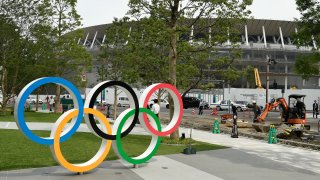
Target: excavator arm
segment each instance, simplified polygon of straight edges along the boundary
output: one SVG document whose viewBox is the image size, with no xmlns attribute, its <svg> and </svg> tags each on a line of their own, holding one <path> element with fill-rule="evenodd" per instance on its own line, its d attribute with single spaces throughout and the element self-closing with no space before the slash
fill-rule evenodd
<svg viewBox="0 0 320 180">
<path fill-rule="evenodd" d="M 278 107 L 276 106 L 281 105 L 281 107 L 285 113 L 286 111 L 287 113 L 288 109 L 289 109 L 285 99 L 283 98 L 279 98 L 273 103 L 267 103 L 264 110 L 261 114 L 261 115 L 256 119 L 260 122 L 264 121 L 268 114 L 272 109 Z"/>
<path fill-rule="evenodd" d="M 255 78 L 256 87 L 259 89 L 263 89 L 262 85 L 261 84 L 259 73 L 257 68 L 254 68 L 254 72 Z"/>
</svg>

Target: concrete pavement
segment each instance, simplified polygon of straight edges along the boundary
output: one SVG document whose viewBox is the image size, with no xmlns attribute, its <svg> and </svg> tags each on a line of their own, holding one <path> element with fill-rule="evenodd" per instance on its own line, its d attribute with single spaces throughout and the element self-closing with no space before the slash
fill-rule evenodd
<svg viewBox="0 0 320 180">
<path fill-rule="evenodd" d="M 5 179 L 18 179 L 22 178 L 27 179 L 92 179 L 156 179 L 220 179 L 286 179 L 290 180 L 299 179 L 319 179 L 320 175 L 320 152 L 277 144 L 270 145 L 263 141 L 241 137 L 237 139 L 232 139 L 229 135 L 221 134 L 217 135 L 212 133 L 198 130 L 192 130 L 192 138 L 201 141 L 227 146 L 232 148 L 227 149 L 212 151 L 201 152 L 196 155 L 186 155 L 180 154 L 165 156 L 156 156 L 151 159 L 149 163 L 142 166 L 136 169 L 130 165 L 120 161 L 109 161 L 105 162 L 96 169 L 81 176 L 69 172 L 61 167 L 54 167 L 31 169 L 4 172 L 0 172 L 0 180 Z M 53 123 L 28 123 L 29 128 L 35 130 L 50 130 Z M 16 129 L 15 123 L 1 122 L 0 129 Z M 140 126 L 136 126 L 132 133 L 137 134 L 148 134 Z M 180 128 L 180 133 L 185 133 L 188 138 L 191 129 Z M 90 132 L 84 123 L 82 124 L 79 131 Z"/>
</svg>

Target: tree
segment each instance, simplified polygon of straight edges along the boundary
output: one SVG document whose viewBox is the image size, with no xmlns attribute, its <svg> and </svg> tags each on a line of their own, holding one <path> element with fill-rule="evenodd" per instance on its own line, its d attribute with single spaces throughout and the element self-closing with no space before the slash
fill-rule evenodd
<svg viewBox="0 0 320 180">
<path fill-rule="evenodd" d="M 38 42 L 33 34 L 33 28 L 45 18 L 38 13 L 42 4 L 35 0 L 2 0 L 0 3 L 0 45 L 0 74 L 1 72 L 0 78 L 1 82 L 0 89 L 3 96 L 2 102 L 0 102 L 3 112 L 5 112 L 8 101 L 16 95 L 25 85 L 27 83 L 39 76 L 39 72 L 33 70 L 39 61 L 39 52 L 41 46 L 37 46 Z"/>
<path fill-rule="evenodd" d="M 128 62 L 127 55 L 123 52 L 127 52 L 127 43 L 129 34 L 128 33 L 128 29 L 124 28 L 125 24 L 121 21 L 115 19 L 113 25 L 107 28 L 106 32 L 106 41 L 101 48 L 101 52 L 98 56 L 98 62 L 100 66 L 98 69 L 98 81 L 104 81 L 108 79 L 119 81 L 124 81 L 128 83 L 135 83 L 136 79 L 132 76 L 134 71 L 133 71 L 131 66 L 126 62 Z M 117 115 L 118 96 L 121 92 L 117 91 L 119 90 L 115 85 L 114 90 L 114 94 L 113 111 L 114 119 L 116 119 Z"/>
<path fill-rule="evenodd" d="M 140 28 L 140 36 L 146 48 L 150 47 L 159 49 L 164 48 L 166 51 L 166 56 L 168 67 L 168 71 L 167 82 L 177 87 L 178 73 L 177 68 L 180 64 L 187 66 L 190 59 L 190 54 L 200 52 L 206 52 L 211 54 L 211 49 L 228 41 L 236 38 L 236 24 L 239 20 L 248 15 L 249 11 L 245 8 L 253 2 L 250 0 L 228 0 L 222 1 L 208 0 L 164 0 L 160 1 L 146 0 L 129 0 L 130 11 L 127 13 L 139 22 Z M 191 45 L 197 34 L 189 34 L 192 28 L 197 32 L 202 32 L 201 36 L 197 38 L 205 44 L 198 46 L 196 44 Z M 192 66 L 188 66 L 189 72 L 198 73 L 201 75 L 201 71 L 196 71 Z M 178 130 L 170 136 L 173 138 L 179 138 Z M 170 106 L 170 117 L 173 117 L 173 106 Z M 139 49 L 137 51 L 147 54 L 151 51 L 143 51 Z M 172 104 L 174 102 L 169 97 L 169 103 Z M 206 32 L 210 35 L 206 37 Z M 211 28 L 211 32 L 207 31 Z M 150 41 L 145 41 L 149 39 Z"/>
<path fill-rule="evenodd" d="M 297 34 L 295 36 L 295 43 L 299 46 L 309 46 L 309 45 L 313 46 L 313 42 L 314 44 L 319 45 L 320 41 L 320 11 L 319 13 L 320 6 L 320 2 L 316 0 L 296 0 L 297 8 L 301 14 L 301 18 L 297 21 L 299 29 Z M 313 75 L 319 75 L 319 69 L 320 55 L 318 51 L 319 50 L 319 46 L 316 46 L 311 54 L 306 54 L 298 56 L 298 57 L 295 63 L 295 73 L 302 75 L 302 79 L 309 79 Z"/>
<path fill-rule="evenodd" d="M 77 44 L 77 40 L 82 36 L 82 32 L 78 30 L 76 31 L 74 30 L 81 25 L 81 19 L 76 10 L 76 6 L 77 0 L 44 0 L 43 13 L 48 15 L 46 20 L 43 24 L 48 28 L 48 33 L 46 36 L 48 40 L 50 40 L 51 45 L 50 48 L 50 56 L 47 58 L 46 65 L 48 73 L 60 77 L 65 76 L 71 73 L 75 79 L 71 79 L 79 83 L 79 80 L 85 70 L 91 67 L 91 56 L 86 52 L 85 48 Z M 59 107 L 60 101 L 61 87 L 58 85 L 56 87 L 56 99 L 54 110 L 56 113 Z"/>
<path fill-rule="evenodd" d="M 9 96 L 15 96 L 23 86 L 27 83 L 38 77 L 47 76 L 63 76 L 78 83 L 80 78 L 76 73 L 81 73 L 91 66 L 91 59 L 89 55 L 82 46 L 78 45 L 76 40 L 83 36 L 80 31 L 71 32 L 80 25 L 80 17 L 75 10 L 76 0 L 0 0 L 1 24 L 1 30 L 0 39 L 1 57 L 0 66 L 2 66 L 1 92 L 6 95 L 2 104 L 4 109 Z M 60 103 L 60 87 L 57 87 L 56 95 L 57 99 L 55 110 L 56 111 Z M 35 69 L 41 69 L 41 71 L 35 71 Z"/>
<path fill-rule="evenodd" d="M 308 80 L 311 76 L 315 75 L 319 75 L 319 70 L 320 54 L 317 52 L 315 52 L 311 54 L 299 55 L 295 63 L 295 69 L 294 69 L 296 73 L 302 76 L 302 78 Z"/>
<path fill-rule="evenodd" d="M 255 80 L 254 71 L 254 67 L 250 65 L 246 67 L 246 68 L 245 70 L 244 68 L 243 75 L 247 80 L 248 84 L 248 88 L 253 87 L 251 88 L 255 88 L 256 87 Z"/>
</svg>

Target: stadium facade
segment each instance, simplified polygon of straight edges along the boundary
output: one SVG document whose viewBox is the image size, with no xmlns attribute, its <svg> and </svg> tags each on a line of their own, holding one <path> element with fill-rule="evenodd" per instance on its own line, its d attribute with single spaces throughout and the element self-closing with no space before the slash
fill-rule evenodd
<svg viewBox="0 0 320 180">
<path fill-rule="evenodd" d="M 249 65 L 251 65 L 259 70 L 261 82 L 264 86 L 266 83 L 267 57 L 277 60 L 277 65 L 269 66 L 269 74 L 270 88 L 283 89 L 281 88 L 289 89 L 295 87 L 301 89 L 318 89 L 320 86 L 320 76 L 314 76 L 306 80 L 304 80 L 294 72 L 294 63 L 299 55 L 309 53 L 317 46 L 315 42 L 311 42 L 307 47 L 299 47 L 295 46 L 293 37 L 294 33 L 298 32 L 298 28 L 296 23 L 292 21 L 266 20 L 257 19 L 249 19 L 240 26 L 241 38 L 240 47 L 242 50 L 242 56 L 235 65 L 237 69 L 241 70 L 246 68 Z M 100 47 L 106 40 L 105 32 L 108 24 L 101 25 L 84 28 L 84 37 L 78 40 L 78 43 L 86 47 L 86 49 L 96 57 L 99 52 Z M 96 83 L 97 73 L 96 73 L 98 64 L 94 63 L 94 67 L 92 72 L 87 74 L 87 78 L 89 82 L 89 86 Z M 239 88 L 245 88 L 249 85 L 247 81 L 243 76 L 240 81 L 236 82 L 232 87 Z M 219 53 L 227 52 L 231 47 L 229 42 L 226 42 L 223 46 L 219 47 Z"/>
</svg>

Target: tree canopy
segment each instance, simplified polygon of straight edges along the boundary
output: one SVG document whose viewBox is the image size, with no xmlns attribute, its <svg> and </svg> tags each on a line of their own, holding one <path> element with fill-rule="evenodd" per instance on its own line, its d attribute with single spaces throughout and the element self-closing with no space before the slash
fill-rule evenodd
<svg viewBox="0 0 320 180">
<path fill-rule="evenodd" d="M 91 57 L 82 46 L 77 44 L 77 40 L 82 37 L 82 33 L 74 30 L 81 25 L 80 18 L 75 9 L 77 1 L 73 0 L 2 0 L 0 3 L 0 20 L 1 24 L 0 31 L 0 49 L 1 53 L 0 57 L 1 89 L 3 96 L 2 109 L 5 109 L 5 106 L 10 98 L 18 94 L 21 89 L 27 83 L 37 78 L 45 76 L 57 76 L 66 78 L 74 82 L 78 82 L 84 69 L 91 68 Z M 57 87 L 57 103 L 57 107 L 59 104 L 60 91 Z"/>
<path fill-rule="evenodd" d="M 314 75 L 319 75 L 319 69 L 320 55 L 318 51 L 320 43 L 320 2 L 317 0 L 296 0 L 297 8 L 301 13 L 301 18 L 297 20 L 298 26 L 299 27 L 295 43 L 299 46 L 309 46 L 313 47 L 313 52 L 309 53 L 298 56 L 298 57 L 295 63 L 295 72 L 301 75 L 303 79 L 308 79 Z M 316 47 L 313 46 L 316 45 Z"/>
<path fill-rule="evenodd" d="M 159 1 L 149 0 L 130 0 L 128 16 L 116 21 L 117 26 L 118 24 L 126 26 L 128 33 L 131 28 L 129 35 L 123 37 L 127 39 L 127 43 L 128 51 L 126 51 L 127 56 L 131 59 L 130 66 L 134 69 L 135 77 L 140 78 L 144 84 L 155 82 L 167 82 L 179 88 L 187 90 L 198 85 L 204 77 L 212 76 L 210 70 L 216 68 L 219 75 L 231 78 L 227 80 L 236 79 L 236 71 L 232 69 L 231 64 L 237 59 L 236 52 L 237 46 L 235 42 L 239 42 L 239 31 L 237 24 L 246 18 L 251 12 L 247 10 L 247 6 L 251 4 L 253 0 L 226 0 L 222 1 L 210 0 L 163 0 Z M 217 46 L 226 47 L 229 56 L 213 56 L 218 53 Z M 173 106 L 170 106 L 170 118 L 173 114 Z M 172 137 L 177 138 L 177 131 Z M 119 36 L 117 31 L 113 31 L 115 35 Z M 169 97 L 169 104 L 173 103 Z M 225 70 L 230 72 L 224 74 Z"/>
</svg>

